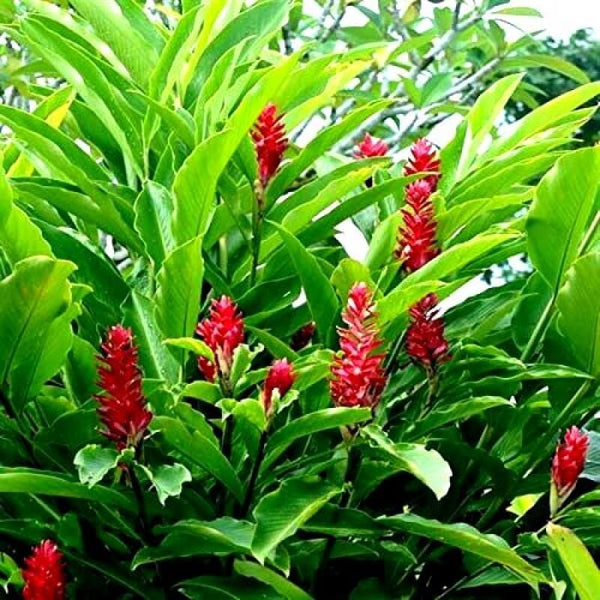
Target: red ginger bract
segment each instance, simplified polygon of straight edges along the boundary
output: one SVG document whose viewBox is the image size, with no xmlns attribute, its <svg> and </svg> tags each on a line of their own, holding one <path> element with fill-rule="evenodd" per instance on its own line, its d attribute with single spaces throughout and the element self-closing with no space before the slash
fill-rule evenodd
<svg viewBox="0 0 600 600">
<path fill-rule="evenodd" d="M 65 582 L 64 567 L 62 563 L 62 555 L 53 541 L 45 540 L 34 548 L 32 553 L 25 561 L 25 567 L 22 572 L 25 585 L 23 589 L 23 600 L 65 600 Z"/>
<path fill-rule="evenodd" d="M 576 426 L 572 426 L 565 434 L 563 442 L 559 442 L 556 449 L 552 464 L 552 479 L 557 491 L 559 497 L 565 497 L 573 490 L 584 468 L 589 444 L 589 436 L 581 431 Z"/>
<path fill-rule="evenodd" d="M 440 161 L 436 148 L 427 140 L 423 138 L 418 140 L 412 145 L 409 158 L 404 168 L 404 176 L 422 173 L 432 173 L 423 179 L 430 185 L 432 193 L 437 190 L 438 182 L 441 176 L 440 171 Z"/>
<path fill-rule="evenodd" d="M 257 158 L 259 173 L 259 179 L 263 189 L 268 183 L 276 172 L 283 158 L 284 153 L 288 147 L 288 140 L 285 134 L 285 127 L 282 121 L 283 115 L 277 115 L 277 107 L 270 102 L 263 110 L 259 116 L 251 134 L 254 144 Z"/>
<path fill-rule="evenodd" d="M 316 330 L 316 325 L 314 322 L 310 322 L 302 327 L 294 333 L 291 340 L 290 345 L 292 349 L 297 351 L 302 349 L 305 347 L 311 342 Z"/>
<path fill-rule="evenodd" d="M 354 148 L 354 157 L 358 159 L 377 157 L 386 156 L 389 150 L 389 148 L 383 140 L 371 136 L 370 134 L 366 133 L 362 141 Z"/>
<path fill-rule="evenodd" d="M 411 322 L 406 333 L 406 350 L 411 359 L 425 367 L 428 373 L 432 374 L 438 365 L 449 359 L 448 344 L 444 336 L 445 325 L 442 319 L 433 315 L 438 300 L 434 294 L 429 294 L 409 310 Z"/>
<path fill-rule="evenodd" d="M 244 340 L 244 326 L 242 315 L 237 306 L 229 297 L 223 295 L 219 300 L 213 299 L 208 318 L 198 324 L 196 332 L 201 337 L 214 353 L 215 359 L 214 363 L 203 357 L 199 358 L 198 363 L 200 369 L 208 381 L 214 382 L 217 375 L 228 377 L 232 363 L 234 351 Z"/>
<path fill-rule="evenodd" d="M 110 328 L 101 347 L 102 353 L 99 357 L 101 363 L 98 369 L 99 377 L 99 387 L 105 392 L 94 397 L 100 404 L 98 412 L 105 428 L 102 433 L 115 442 L 117 449 L 121 450 L 128 446 L 136 446 L 141 440 L 153 416 L 146 406 L 146 401 L 142 392 L 142 378 L 138 363 L 138 348 L 134 345 L 131 330 L 117 325 Z"/>
<path fill-rule="evenodd" d="M 293 365 L 285 359 L 276 360 L 270 368 L 266 377 L 262 394 L 262 400 L 266 415 L 270 415 L 272 408 L 272 399 L 274 390 L 277 389 L 279 393 L 279 397 L 283 397 L 291 388 L 296 377 L 293 369 Z"/>
<path fill-rule="evenodd" d="M 376 315 L 371 293 L 365 283 L 357 283 L 349 292 L 347 307 L 341 316 L 347 327 L 338 329 L 340 340 L 341 354 L 335 357 L 331 370 L 333 376 L 330 382 L 330 391 L 332 399 L 337 406 L 349 406 L 376 407 L 386 384 L 386 377 L 383 365 L 386 353 L 380 351 L 382 344 L 376 322 Z"/>
</svg>

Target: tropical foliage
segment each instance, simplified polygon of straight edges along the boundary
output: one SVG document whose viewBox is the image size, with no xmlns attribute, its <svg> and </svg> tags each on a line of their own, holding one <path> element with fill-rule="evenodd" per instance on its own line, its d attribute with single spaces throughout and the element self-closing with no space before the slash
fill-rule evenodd
<svg viewBox="0 0 600 600">
<path fill-rule="evenodd" d="M 593 115 L 600 88 L 562 61 L 552 63 L 583 84 L 531 111 L 509 127 L 501 120 L 507 102 L 528 92 L 520 72 L 511 72 L 478 91 L 492 69 L 520 70 L 506 45 L 497 61 L 471 43 L 485 34 L 500 42 L 498 17 L 532 13 L 497 1 L 439 6 L 430 23 L 411 2 L 400 20 L 383 21 L 392 4 L 379 4 L 362 33 L 325 20 L 320 42 L 308 43 L 301 33 L 320 22 L 285 0 L 184 2 L 146 10 L 136 0 L 72 0 L 68 3 L 27 0 L 1 3 L 5 32 L 23 51 L 24 106 L 0 105 L 4 129 L 0 205 L 0 574 L 10 593 L 30 599 L 91 598 L 389 599 L 406 598 L 596 597 L 600 576 L 593 557 L 600 547 L 598 380 L 600 373 L 600 148 L 574 146 L 574 135 Z M 389 114 L 407 99 L 418 112 L 415 133 L 436 113 L 463 114 L 452 141 L 440 150 L 421 138 L 403 160 L 394 151 L 412 142 Z M 495 268 L 526 252 L 530 269 L 506 281 Z M 373 98 L 360 92 L 383 72 L 404 74 Z M 352 244 L 340 243 L 339 228 L 357 224 Z M 492 286 L 481 284 L 483 272 L 492 273 Z"/>
</svg>

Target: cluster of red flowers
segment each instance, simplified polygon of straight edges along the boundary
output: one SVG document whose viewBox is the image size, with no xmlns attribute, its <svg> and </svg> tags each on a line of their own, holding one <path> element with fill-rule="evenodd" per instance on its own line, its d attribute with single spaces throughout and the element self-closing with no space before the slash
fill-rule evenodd
<svg viewBox="0 0 600 600">
<path fill-rule="evenodd" d="M 437 366 L 448 359 L 448 343 L 444 336 L 444 323 L 441 318 L 435 316 L 435 308 L 438 300 L 434 294 L 429 294 L 410 309 L 410 323 L 406 335 L 406 351 L 413 360 L 423 365 L 429 374 L 433 374 Z"/>
<path fill-rule="evenodd" d="M 55 544 L 47 539 L 34 548 L 31 555 L 25 559 L 25 567 L 22 572 L 24 582 L 23 595 L 24 600 L 65 600 L 65 580 L 64 567 L 62 563 L 62 555 Z"/>
<path fill-rule="evenodd" d="M 338 329 L 340 340 L 341 353 L 335 358 L 331 369 L 333 377 L 330 382 L 330 391 L 332 399 L 337 406 L 352 406 L 373 407 L 377 405 L 386 383 L 386 377 L 383 365 L 386 353 L 381 351 L 382 343 L 379 334 L 372 294 L 365 283 L 356 283 L 349 293 L 347 306 L 341 317 L 347 327 Z"/>
<path fill-rule="evenodd" d="M 589 436 L 581 431 L 576 426 L 572 426 L 565 434 L 563 442 L 559 442 L 556 449 L 552 464 L 552 480 L 558 496 L 562 501 L 573 491 L 578 479 L 584 468 L 589 444 Z"/>
<path fill-rule="evenodd" d="M 146 401 L 142 391 L 142 378 L 138 363 L 138 349 L 134 344 L 131 330 L 117 325 L 110 328 L 101 346 L 100 364 L 98 368 L 99 386 L 104 392 L 95 396 L 100 405 L 98 409 L 100 419 L 104 426 L 103 434 L 115 442 L 117 449 L 121 450 L 129 446 L 136 446 L 141 440 L 153 416 L 146 406 Z"/>
<path fill-rule="evenodd" d="M 237 306 L 230 298 L 224 295 L 219 299 L 213 300 L 208 317 L 198 324 L 196 332 L 205 342 L 214 353 L 215 363 L 203 357 L 199 357 L 198 365 L 207 381 L 214 382 L 217 376 L 228 377 L 233 360 L 234 351 L 244 340 L 244 326 L 242 315 Z"/>
<path fill-rule="evenodd" d="M 400 226 L 396 255 L 406 272 L 411 273 L 421 268 L 439 254 L 436 239 L 436 224 L 431 196 L 436 190 L 440 175 L 440 161 L 434 147 L 426 140 L 420 139 L 411 147 L 411 155 L 404 169 L 404 174 L 408 176 L 423 173 L 432 173 L 406 187 L 406 202 L 409 208 L 402 211 L 404 225 Z"/>
<path fill-rule="evenodd" d="M 277 170 L 283 158 L 284 153 L 288 147 L 288 140 L 285 134 L 285 127 L 282 121 L 283 114 L 277 114 L 277 107 L 270 102 L 263 110 L 259 116 L 251 134 L 254 144 L 257 158 L 259 174 L 259 180 L 262 187 L 265 188 Z"/>
<path fill-rule="evenodd" d="M 383 140 L 371 136 L 370 134 L 366 133 L 363 139 L 355 148 L 353 154 L 355 158 L 360 159 L 378 157 L 386 156 L 389 150 L 388 145 Z"/>
<path fill-rule="evenodd" d="M 286 394 L 292 386 L 295 380 L 296 376 L 293 369 L 293 365 L 289 363 L 287 359 L 276 360 L 270 368 L 265 379 L 264 385 L 261 396 L 264 409 L 267 416 L 271 415 L 273 411 L 273 393 L 277 390 L 280 398 Z"/>
</svg>

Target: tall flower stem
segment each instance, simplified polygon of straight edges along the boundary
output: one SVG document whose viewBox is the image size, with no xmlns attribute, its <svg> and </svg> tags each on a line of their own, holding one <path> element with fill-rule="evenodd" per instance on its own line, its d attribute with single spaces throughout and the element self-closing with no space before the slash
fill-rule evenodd
<svg viewBox="0 0 600 600">
<path fill-rule="evenodd" d="M 256 201 L 253 207 L 252 232 L 252 261 L 250 277 L 250 285 L 253 286 L 255 284 L 260 255 L 260 250 L 262 238 L 262 230 L 264 219 L 264 189 L 261 183 L 257 182 L 256 186 L 255 197 Z"/>
<path fill-rule="evenodd" d="M 128 466 L 128 473 L 138 509 L 138 514 L 140 526 L 140 532 L 143 539 L 147 542 L 149 542 L 150 530 L 146 506 L 142 488 L 139 479 L 135 470 L 135 465 Z"/>
<path fill-rule="evenodd" d="M 347 445 L 348 454 L 344 479 L 344 489 L 337 506 L 341 509 L 348 508 L 351 503 L 353 490 L 352 486 L 360 468 L 361 460 L 361 455 L 355 445 L 355 437 Z M 314 579 L 312 593 L 313 594 L 321 584 L 325 573 L 325 568 L 331 556 L 336 539 L 333 534 L 328 537 L 321 561 Z"/>
<path fill-rule="evenodd" d="M 258 477 L 265 455 L 266 444 L 268 437 L 268 431 L 266 428 L 261 434 L 259 441 L 256 458 L 255 459 L 250 477 L 243 504 L 239 513 L 241 518 L 247 517 L 253 497 Z"/>
</svg>

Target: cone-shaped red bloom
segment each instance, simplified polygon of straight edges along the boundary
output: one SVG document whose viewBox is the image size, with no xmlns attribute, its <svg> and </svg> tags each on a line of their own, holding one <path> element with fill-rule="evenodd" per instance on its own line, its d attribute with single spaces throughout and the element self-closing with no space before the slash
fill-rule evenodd
<svg viewBox="0 0 600 600">
<path fill-rule="evenodd" d="M 228 376 L 232 364 L 234 351 L 244 340 L 244 326 L 242 315 L 237 306 L 229 297 L 223 295 L 220 299 L 212 301 L 212 305 L 208 317 L 198 324 L 196 332 L 205 342 L 213 352 L 215 357 L 215 364 L 201 356 L 197 364 L 207 380 L 213 382 L 217 375 Z"/>
<path fill-rule="evenodd" d="M 389 149 L 386 143 L 382 140 L 371 136 L 370 134 L 366 133 L 363 139 L 355 148 L 353 153 L 355 158 L 359 159 L 384 156 L 388 154 Z"/>
<path fill-rule="evenodd" d="M 331 369 L 333 377 L 330 382 L 330 391 L 332 399 L 337 406 L 350 406 L 373 407 L 378 403 L 386 383 L 386 377 L 383 365 L 386 353 L 381 351 L 382 345 L 376 320 L 376 315 L 371 293 L 365 283 L 356 283 L 349 293 L 347 307 L 341 316 L 347 327 L 338 329 L 340 340 L 341 353 L 335 358 Z"/>
<path fill-rule="evenodd" d="M 31 555 L 25 559 L 25 567 L 22 572 L 24 581 L 23 596 L 24 600 L 65 600 L 65 582 L 64 567 L 62 563 L 62 555 L 55 544 L 49 540 L 45 540 L 35 547 Z"/>
<path fill-rule="evenodd" d="M 308 345 L 311 341 L 315 333 L 316 329 L 316 324 L 313 322 L 311 322 L 306 325 L 302 327 L 297 331 L 293 334 L 290 345 L 293 350 L 300 350 Z"/>
<path fill-rule="evenodd" d="M 427 140 L 423 138 L 418 140 L 412 145 L 410 156 L 404 168 L 404 175 L 408 176 L 414 174 L 431 172 L 432 174 L 427 176 L 425 179 L 431 186 L 431 192 L 436 191 L 438 182 L 441 176 L 440 171 L 440 161 L 436 148 Z"/>
<path fill-rule="evenodd" d="M 443 320 L 434 314 L 437 301 L 435 294 L 429 294 L 410 309 L 410 324 L 406 334 L 406 351 L 412 360 L 424 366 L 429 373 L 433 372 L 439 364 L 449 359 L 448 344 L 444 336 L 445 326 Z"/>
<path fill-rule="evenodd" d="M 419 269 L 438 255 L 440 251 L 437 247 L 436 236 L 437 226 L 434 215 L 434 208 L 431 201 L 432 185 L 428 178 L 426 178 L 412 183 L 406 187 L 406 202 L 409 208 L 402 210 L 403 222 L 399 229 L 398 244 L 395 253 L 405 271 L 410 273 Z"/>
<path fill-rule="evenodd" d="M 272 408 L 272 399 L 274 390 L 277 389 L 279 393 L 279 397 L 283 397 L 289 390 L 293 384 L 296 376 L 293 370 L 293 365 L 285 359 L 276 360 L 270 368 L 266 377 L 262 394 L 262 399 L 264 408 L 267 415 L 271 414 Z"/>
<path fill-rule="evenodd" d="M 277 170 L 282 160 L 284 153 L 288 147 L 288 140 L 285 134 L 285 127 L 282 121 L 282 115 L 278 115 L 276 106 L 270 102 L 260 114 L 251 134 L 253 139 L 258 163 L 260 183 L 265 187 Z"/>
<path fill-rule="evenodd" d="M 581 431 L 576 426 L 572 426 L 565 434 L 563 442 L 558 444 L 555 453 L 552 464 L 552 479 L 560 498 L 569 494 L 574 488 L 580 475 L 584 469 L 589 443 L 589 436 Z"/>
<path fill-rule="evenodd" d="M 102 352 L 99 358 L 100 364 L 98 368 L 99 386 L 105 392 L 94 397 L 100 404 L 98 411 L 104 427 L 103 434 L 116 443 L 117 449 L 121 450 L 128 446 L 135 446 L 140 442 L 153 415 L 146 407 L 146 402 L 142 392 L 142 378 L 138 363 L 138 348 L 134 345 L 131 330 L 119 325 L 110 328 L 101 347 Z"/>
</svg>

